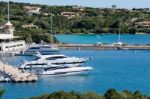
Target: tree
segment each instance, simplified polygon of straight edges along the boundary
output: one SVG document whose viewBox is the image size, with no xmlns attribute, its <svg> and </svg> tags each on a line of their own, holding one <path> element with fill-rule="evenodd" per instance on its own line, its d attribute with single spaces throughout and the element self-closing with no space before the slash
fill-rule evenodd
<svg viewBox="0 0 150 99">
<path fill-rule="evenodd" d="M 121 99 L 120 96 L 115 89 L 110 89 L 104 94 L 106 95 L 104 95 L 106 99 Z"/>
<path fill-rule="evenodd" d="M 137 28 L 130 28 L 129 31 L 130 34 L 135 34 L 137 30 L 135 29 Z"/>
<path fill-rule="evenodd" d="M 6 91 L 6 89 L 0 89 L 0 97 L 4 96 L 3 95 Z"/>
</svg>

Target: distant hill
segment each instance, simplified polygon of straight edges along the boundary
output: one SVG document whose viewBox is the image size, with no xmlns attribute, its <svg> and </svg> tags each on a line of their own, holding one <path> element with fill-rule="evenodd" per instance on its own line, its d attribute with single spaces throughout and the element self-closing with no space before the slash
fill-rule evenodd
<svg viewBox="0 0 150 99">
<path fill-rule="evenodd" d="M 148 8 L 142 9 L 137 9 L 135 8 L 131 10 L 126 9 L 112 8 L 94 8 L 78 6 L 77 5 L 71 6 L 53 6 L 34 4 L 24 3 L 20 3 L 10 2 L 10 18 L 11 22 L 15 25 L 16 29 L 16 35 L 20 35 L 24 36 L 26 40 L 31 40 L 36 41 L 35 37 L 39 34 L 38 38 L 44 35 L 46 35 L 51 32 L 51 22 L 53 27 L 53 33 L 118 33 L 119 31 L 118 27 L 119 28 L 121 29 L 121 33 L 133 33 L 131 34 L 138 32 L 150 33 L 150 28 L 149 30 L 150 24 L 150 12 Z M 2 25 L 6 22 L 7 18 L 7 4 L 4 2 L 0 2 L 0 25 Z M 147 22 L 148 26 L 143 24 L 137 23 L 138 20 L 143 20 L 139 22 Z M 52 23 L 51 21 L 51 13 L 53 16 L 53 21 Z M 48 43 L 50 40 L 49 36 L 49 40 L 45 39 Z"/>
</svg>

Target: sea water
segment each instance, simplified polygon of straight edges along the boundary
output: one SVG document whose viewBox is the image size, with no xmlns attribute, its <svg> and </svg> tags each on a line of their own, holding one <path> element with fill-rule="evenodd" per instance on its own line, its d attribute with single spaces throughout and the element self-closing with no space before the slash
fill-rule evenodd
<svg viewBox="0 0 150 99">
<path fill-rule="evenodd" d="M 120 91 L 127 89 L 132 92 L 138 90 L 145 94 L 146 94 L 150 95 L 150 81 L 149 77 L 150 73 L 150 51 L 148 50 L 61 50 L 61 54 L 62 53 L 69 56 L 84 57 L 92 57 L 92 60 L 91 60 L 84 64 L 84 66 L 91 66 L 95 69 L 90 72 L 90 73 L 86 75 L 64 76 L 45 77 L 41 78 L 38 82 L 32 83 L 0 83 L 0 88 L 6 88 L 6 91 L 2 99 L 20 99 L 20 97 L 28 98 L 29 97 L 34 96 L 38 96 L 47 93 L 49 93 L 62 90 L 68 91 L 72 91 L 72 90 L 80 92 L 84 92 L 93 91 L 99 93 L 104 93 L 107 89 L 112 88 L 114 88 Z M 0 57 L 1 60 L 10 64 L 17 66 L 17 64 L 22 64 L 20 63 L 24 60 L 34 60 L 35 58 L 36 57 L 26 56 L 16 56 L 12 57 Z M 148 37 L 138 37 L 140 38 L 144 38 L 149 39 Z M 70 37 L 74 38 L 74 35 Z M 80 38 L 84 39 L 86 38 L 82 37 Z M 144 40 L 142 41 L 146 43 Z M 129 41 L 131 40 L 130 38 Z"/>
<path fill-rule="evenodd" d="M 110 44 L 117 42 L 118 42 L 119 35 L 117 34 L 96 34 L 98 35 L 94 34 L 71 34 L 65 35 L 67 34 L 60 34 L 62 35 L 58 34 L 60 35 L 55 35 L 56 38 L 65 43 L 69 43 L 82 44 L 97 44 L 95 43 L 100 42 Z M 148 34 L 149 35 L 145 34 L 138 34 L 134 35 L 128 34 L 122 34 L 120 37 L 120 41 L 125 43 L 132 44 L 150 44 L 150 35 Z"/>
</svg>

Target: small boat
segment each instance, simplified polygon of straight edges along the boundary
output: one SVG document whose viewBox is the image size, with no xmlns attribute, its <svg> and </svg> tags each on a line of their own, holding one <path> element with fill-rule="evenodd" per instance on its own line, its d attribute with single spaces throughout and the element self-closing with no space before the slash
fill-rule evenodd
<svg viewBox="0 0 150 99">
<path fill-rule="evenodd" d="M 43 55 L 48 55 L 55 54 L 59 54 L 59 50 L 58 49 L 51 46 L 52 45 L 44 44 L 31 44 L 25 51 L 21 52 L 21 55 L 35 55 L 37 51 L 38 52 L 39 52 Z"/>
<path fill-rule="evenodd" d="M 114 46 L 122 46 L 127 44 L 124 43 L 119 41 L 119 42 L 111 44 Z"/>
<path fill-rule="evenodd" d="M 47 55 L 41 55 L 38 51 L 36 55 L 38 58 L 37 59 L 37 63 L 39 61 L 43 62 L 41 61 L 48 62 L 49 62 L 53 64 L 80 64 L 85 62 L 91 59 L 92 58 L 83 58 L 73 57 L 69 57 L 65 55 L 61 54 Z"/>
<path fill-rule="evenodd" d="M 120 34 L 121 28 L 119 28 L 118 41 L 118 42 L 112 44 L 112 46 L 120 46 L 127 45 L 125 43 L 121 42 L 121 35 Z M 120 25 L 121 27 L 121 22 Z"/>
<path fill-rule="evenodd" d="M 0 82 L 10 82 L 11 81 L 8 77 L 4 77 L 3 75 L 0 75 Z"/>
</svg>

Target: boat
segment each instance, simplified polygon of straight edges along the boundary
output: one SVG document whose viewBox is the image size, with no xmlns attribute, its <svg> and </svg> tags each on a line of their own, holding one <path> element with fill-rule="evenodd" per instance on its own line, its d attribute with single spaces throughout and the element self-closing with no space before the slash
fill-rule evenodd
<svg viewBox="0 0 150 99">
<path fill-rule="evenodd" d="M 34 44 L 34 43 L 30 45 L 25 51 L 21 52 L 21 55 L 32 55 L 32 56 L 36 54 L 36 52 L 39 52 L 43 55 L 48 55 L 55 54 L 59 54 L 59 50 L 58 49 L 51 46 L 52 45 L 44 44 Z"/>
<path fill-rule="evenodd" d="M 50 76 L 55 75 L 71 75 L 78 74 L 82 74 L 89 73 L 87 72 L 93 69 L 93 68 L 89 66 L 83 66 L 75 64 L 74 66 L 74 64 L 70 65 L 56 65 L 49 63 L 44 63 L 36 62 L 38 63 L 29 62 L 25 62 L 24 64 L 19 67 L 19 69 L 28 71 L 33 73 L 37 75 L 43 76 L 48 75 L 52 75 Z"/>
<path fill-rule="evenodd" d="M 49 62 L 53 64 L 80 64 L 85 62 L 93 58 L 83 58 L 73 57 L 69 57 L 65 55 L 61 54 L 47 55 L 41 55 L 38 51 L 36 55 L 37 56 L 37 60 L 35 61 L 40 61 Z"/>
<path fill-rule="evenodd" d="M 93 69 L 92 67 L 88 66 L 82 66 L 78 65 L 70 66 L 61 65 L 45 64 L 29 64 L 24 67 L 23 66 L 19 69 L 30 71 L 29 72 L 35 73 L 37 75 L 41 76 L 45 76 L 50 75 L 48 76 L 61 75 L 70 75 L 81 74 L 85 74 L 89 72 L 89 71 Z"/>
<path fill-rule="evenodd" d="M 0 82 L 10 82 L 12 80 L 10 78 L 3 76 L 5 75 L 0 74 Z"/>
<path fill-rule="evenodd" d="M 72 75 L 83 74 L 87 74 L 90 70 L 94 69 L 92 67 L 88 66 L 79 66 L 73 67 L 63 66 L 59 66 L 57 67 L 52 67 L 48 68 L 43 71 L 42 71 L 41 75 L 44 76 L 51 76 L 66 75 Z"/>
<path fill-rule="evenodd" d="M 18 36 L 14 36 L 15 27 L 13 25 L 10 21 L 9 18 L 9 0 L 8 3 L 8 20 L 7 22 L 2 28 L 4 32 L 1 32 L 0 35 L 0 54 L 6 54 L 11 53 L 9 54 L 14 53 L 18 53 L 22 50 L 24 50 L 26 46 L 25 41 L 26 40 L 22 40 L 22 38 Z"/>
<path fill-rule="evenodd" d="M 114 45 L 112 46 L 122 46 L 127 44 L 120 41 L 112 44 Z"/>
<path fill-rule="evenodd" d="M 118 42 L 112 44 L 112 46 L 123 46 L 127 44 L 122 42 L 121 43 L 121 39 L 120 30 L 122 29 L 119 28 L 118 41 Z M 120 25 L 121 27 L 121 22 Z"/>
</svg>

